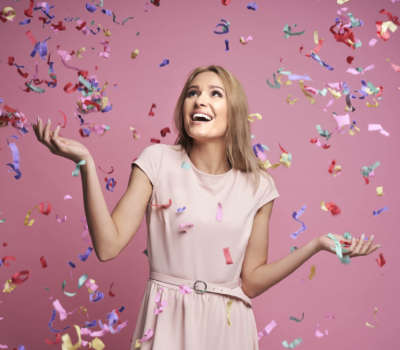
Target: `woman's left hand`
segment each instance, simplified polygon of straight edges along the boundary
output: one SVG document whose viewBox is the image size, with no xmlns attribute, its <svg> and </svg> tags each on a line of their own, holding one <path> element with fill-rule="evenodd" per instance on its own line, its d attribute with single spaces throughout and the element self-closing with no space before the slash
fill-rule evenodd
<svg viewBox="0 0 400 350">
<path fill-rule="evenodd" d="M 375 235 L 371 235 L 368 240 L 364 240 L 364 234 L 359 238 L 352 237 L 352 240 L 345 239 L 342 235 L 331 234 L 341 243 L 343 256 L 347 256 L 352 257 L 362 256 L 370 254 L 377 250 L 381 246 L 378 244 L 373 244 L 374 236 Z M 326 235 L 318 237 L 318 246 L 319 250 L 325 250 L 330 252 L 336 254 L 335 244 L 334 240 L 333 240 Z"/>
</svg>

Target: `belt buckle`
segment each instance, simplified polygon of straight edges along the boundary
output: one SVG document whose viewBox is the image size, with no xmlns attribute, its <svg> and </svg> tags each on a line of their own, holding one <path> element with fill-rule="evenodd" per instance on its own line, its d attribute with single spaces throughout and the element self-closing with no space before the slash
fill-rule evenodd
<svg viewBox="0 0 400 350">
<path fill-rule="evenodd" d="M 202 294 L 202 293 L 206 292 L 207 288 L 207 283 L 204 281 L 200 280 L 196 280 L 193 285 L 193 289 L 194 289 L 196 293 Z M 202 283 L 204 284 L 204 288 L 202 289 L 200 289 L 197 287 L 198 283 Z"/>
</svg>

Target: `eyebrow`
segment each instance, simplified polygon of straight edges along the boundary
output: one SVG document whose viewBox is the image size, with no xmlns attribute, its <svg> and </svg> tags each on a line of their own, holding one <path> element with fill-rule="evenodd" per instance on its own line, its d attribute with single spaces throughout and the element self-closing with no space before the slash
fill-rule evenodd
<svg viewBox="0 0 400 350">
<path fill-rule="evenodd" d="M 221 87 L 216 85 L 209 85 L 209 88 L 216 88 L 220 89 L 225 92 L 224 88 Z M 197 85 L 192 85 L 190 86 L 189 86 L 188 90 L 191 88 L 199 88 L 199 86 Z"/>
</svg>

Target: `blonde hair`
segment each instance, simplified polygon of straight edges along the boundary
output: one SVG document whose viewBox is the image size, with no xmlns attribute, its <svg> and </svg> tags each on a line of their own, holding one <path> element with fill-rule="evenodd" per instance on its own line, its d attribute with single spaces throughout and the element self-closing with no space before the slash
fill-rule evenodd
<svg viewBox="0 0 400 350">
<path fill-rule="evenodd" d="M 225 89 L 228 107 L 228 121 L 227 130 L 225 136 L 227 158 L 232 168 L 239 170 L 246 173 L 251 173 L 253 178 L 254 194 L 259 186 L 260 175 L 269 176 L 262 164 L 253 152 L 251 141 L 250 123 L 248 120 L 248 104 L 246 95 L 240 82 L 228 71 L 222 67 L 217 65 L 210 65 L 196 68 L 189 74 L 177 102 L 174 113 L 174 122 L 176 130 L 178 134 L 174 144 L 182 146 L 189 155 L 193 145 L 193 139 L 187 135 L 184 126 L 183 106 L 187 91 L 191 83 L 198 74 L 209 71 L 217 74 L 222 81 Z"/>
</svg>

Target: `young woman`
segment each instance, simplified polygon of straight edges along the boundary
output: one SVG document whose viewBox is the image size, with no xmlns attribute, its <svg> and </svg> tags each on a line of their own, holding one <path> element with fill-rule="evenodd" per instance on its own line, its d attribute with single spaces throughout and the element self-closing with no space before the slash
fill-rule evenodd
<svg viewBox="0 0 400 350">
<path fill-rule="evenodd" d="M 131 349 L 191 349 L 258 349 L 257 329 L 250 299 L 261 294 L 290 274 L 317 252 L 326 251 L 336 254 L 335 242 L 347 243 L 342 256 L 351 257 L 368 255 L 380 247 L 373 244 L 373 236 L 367 241 L 355 238 L 348 240 L 339 235 L 317 237 L 280 260 L 268 264 L 268 246 L 269 226 L 274 200 L 279 196 L 273 178 L 262 167 L 252 149 L 246 96 L 239 82 L 231 73 L 219 66 L 197 67 L 188 77 L 176 105 L 174 120 L 178 135 L 175 145 L 154 144 L 145 148 L 132 166 L 128 187 L 110 216 L 96 172 L 94 161 L 86 147 L 76 141 L 59 136 L 59 126 L 51 133 L 49 121 L 44 128 L 40 119 L 34 127 L 38 140 L 47 146 L 52 153 L 78 162 L 85 159 L 86 163 L 81 169 L 85 209 L 89 228 L 95 251 L 99 260 L 106 261 L 116 257 L 136 233 L 145 213 L 148 230 L 147 250 L 150 267 L 150 276 L 145 290 L 132 340 Z"/>
</svg>

